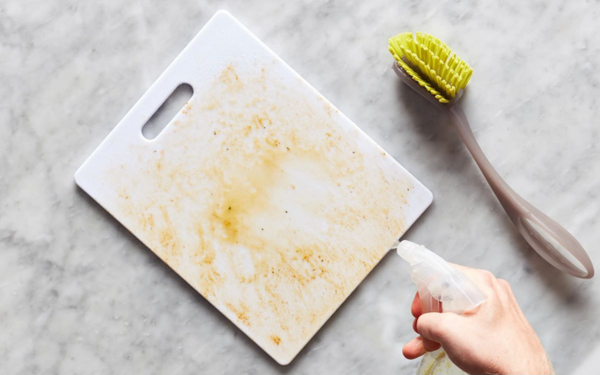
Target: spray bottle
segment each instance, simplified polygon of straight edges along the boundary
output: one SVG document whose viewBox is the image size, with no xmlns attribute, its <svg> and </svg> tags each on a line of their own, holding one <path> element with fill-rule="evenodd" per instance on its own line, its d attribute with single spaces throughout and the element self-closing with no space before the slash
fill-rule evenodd
<svg viewBox="0 0 600 375">
<path fill-rule="evenodd" d="M 407 241 L 402 241 L 397 246 L 397 253 L 411 265 L 411 278 L 417 286 L 423 313 L 432 312 L 449 312 L 460 314 L 477 306 L 485 301 L 485 296 L 470 280 L 467 276 L 451 266 L 440 257 L 423 246 Z M 466 374 L 452 363 L 442 348 L 434 352 L 426 353 L 421 362 L 417 371 L 417 375 L 459 375 Z"/>
</svg>

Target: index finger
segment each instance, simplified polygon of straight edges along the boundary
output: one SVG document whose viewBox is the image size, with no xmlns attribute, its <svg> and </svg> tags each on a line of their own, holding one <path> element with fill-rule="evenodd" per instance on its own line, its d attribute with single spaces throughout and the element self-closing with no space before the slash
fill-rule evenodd
<svg viewBox="0 0 600 375">
<path fill-rule="evenodd" d="M 411 307 L 411 312 L 414 317 L 417 318 L 421 315 L 422 315 L 421 302 L 418 292 L 417 292 L 413 300 Z"/>
</svg>

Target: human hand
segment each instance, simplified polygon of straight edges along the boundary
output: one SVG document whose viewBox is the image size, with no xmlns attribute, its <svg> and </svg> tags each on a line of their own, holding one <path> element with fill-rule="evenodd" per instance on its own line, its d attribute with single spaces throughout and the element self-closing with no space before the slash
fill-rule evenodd
<svg viewBox="0 0 600 375">
<path fill-rule="evenodd" d="M 539 375 L 554 374 L 552 366 L 535 332 L 521 311 L 509 285 L 505 280 L 498 279 L 488 271 L 453 265 L 467 276 L 486 295 L 486 301 L 476 308 L 459 315 L 452 313 L 422 313 L 418 293 L 413 301 L 411 311 L 415 319 L 412 327 L 420 336 L 412 340 L 404 346 L 403 353 L 406 358 L 415 359 L 429 351 L 434 351 L 442 347 L 452 362 L 464 371 L 471 374 L 528 375 Z"/>
</svg>

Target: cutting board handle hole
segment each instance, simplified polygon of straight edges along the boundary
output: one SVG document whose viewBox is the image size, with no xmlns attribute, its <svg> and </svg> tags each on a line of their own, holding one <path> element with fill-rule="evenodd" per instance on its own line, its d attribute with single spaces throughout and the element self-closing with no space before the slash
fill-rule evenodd
<svg viewBox="0 0 600 375">
<path fill-rule="evenodd" d="M 146 139 L 151 140 L 155 139 L 166 127 L 173 119 L 177 113 L 184 109 L 184 107 L 192 96 L 193 94 L 193 89 L 188 83 L 181 83 L 173 92 L 142 127 L 142 134 Z"/>
</svg>

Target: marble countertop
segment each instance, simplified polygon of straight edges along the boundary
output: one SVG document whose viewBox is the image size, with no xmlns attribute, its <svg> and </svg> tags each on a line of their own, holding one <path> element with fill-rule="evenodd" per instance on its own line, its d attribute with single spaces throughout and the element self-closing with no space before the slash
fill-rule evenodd
<svg viewBox="0 0 600 375">
<path fill-rule="evenodd" d="M 381 145 L 434 193 L 434 204 L 404 238 L 424 244 L 452 262 L 488 269 L 511 283 L 522 308 L 539 335 L 559 374 L 573 373 L 600 344 L 600 286 L 598 279 L 580 280 L 561 274 L 541 260 L 517 234 L 455 133 L 441 114 L 399 82 L 390 68 L 387 38 L 403 30 L 428 31 L 444 40 L 476 69 L 463 105 L 486 154 L 515 190 L 567 227 L 587 249 L 596 267 L 600 269 L 600 139 L 598 98 L 600 79 L 600 39 L 596 38 L 599 2 L 497 1 L 484 3 L 472 1 L 299 1 L 295 2 L 182 0 L 166 2 L 113 0 L 101 2 L 10 0 L 0 3 L 0 365 L 2 374 L 375 374 L 412 374 L 418 363 L 402 358 L 401 346 L 413 336 L 409 304 L 414 292 L 406 267 L 396 255 L 389 254 L 290 365 L 281 368 L 75 185 L 73 173 L 217 9 L 226 8 Z"/>
</svg>

